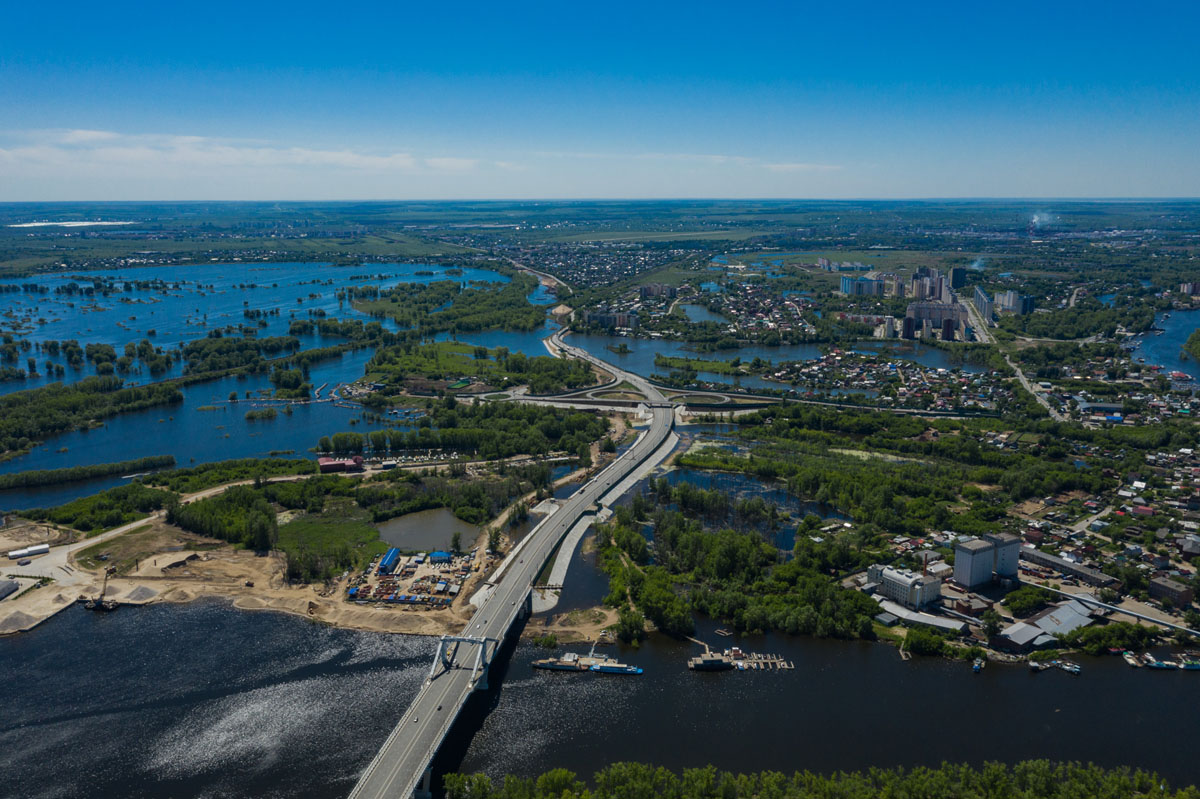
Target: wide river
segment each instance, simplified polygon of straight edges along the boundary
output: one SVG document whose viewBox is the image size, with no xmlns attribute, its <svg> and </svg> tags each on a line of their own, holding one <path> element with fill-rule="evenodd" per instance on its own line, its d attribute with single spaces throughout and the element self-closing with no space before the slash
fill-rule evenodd
<svg viewBox="0 0 1200 799">
<path fill-rule="evenodd" d="M 783 655 L 795 664 L 794 672 L 694 674 L 684 667 L 698 646 L 659 638 L 613 654 L 646 669 L 642 677 L 622 678 L 534 671 L 529 664 L 547 652 L 523 643 L 491 675 L 491 690 L 475 696 L 438 759 L 437 769 L 532 775 L 560 765 L 587 776 L 613 760 L 639 760 L 676 769 L 712 763 L 729 770 L 832 770 L 1032 758 L 1071 759 L 1155 769 L 1173 782 L 1200 782 L 1200 768 L 1191 753 L 1200 673 L 1132 671 L 1118 658 L 1084 658 L 1081 677 L 994 664 L 975 676 L 966 664 L 935 660 L 901 661 L 895 649 L 877 644 L 771 636 L 737 640 L 749 650 Z M 282 614 L 238 611 L 211 600 L 186 606 L 158 605 L 100 616 L 72 607 L 31 632 L 0 640 L 0 664 L 6 687 L 0 734 L 5 796 L 172 797 L 345 797 L 424 679 L 434 650 L 434 639 L 337 630 Z M 578 555 L 576 594 L 604 590 L 594 573 L 583 574 L 588 556 Z M 696 635 L 715 644 L 728 644 L 703 622 Z"/>
</svg>

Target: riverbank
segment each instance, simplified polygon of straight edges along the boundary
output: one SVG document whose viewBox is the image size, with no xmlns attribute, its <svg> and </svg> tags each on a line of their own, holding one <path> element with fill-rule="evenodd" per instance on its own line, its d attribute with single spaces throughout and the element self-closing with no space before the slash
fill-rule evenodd
<svg viewBox="0 0 1200 799">
<path fill-rule="evenodd" d="M 203 598 L 225 599 L 241 610 L 277 610 L 346 629 L 416 635 L 456 634 L 466 625 L 475 609 L 465 600 L 478 590 L 499 564 L 499 558 L 488 554 L 488 528 L 504 530 L 505 550 L 512 547 L 510 518 L 521 508 L 527 508 L 538 498 L 535 491 L 515 499 L 486 525 L 481 526 L 471 546 L 477 555 L 458 601 L 447 609 L 354 604 L 344 600 L 351 573 L 327 584 L 295 584 L 286 579 L 286 557 L 276 550 L 264 556 L 167 525 L 162 511 L 91 538 L 65 528 L 22 522 L 0 536 L 7 549 L 41 542 L 54 545 L 50 553 L 33 559 L 27 567 L 12 564 L 4 573 L 18 578 L 20 595 L 5 601 L 0 612 L 0 635 L 27 632 L 83 598 L 103 596 L 120 604 L 136 606 L 163 602 L 184 603 Z M 590 451 L 594 466 L 576 469 L 550 483 L 550 491 L 585 480 L 609 458 L 596 442 Z M 182 497 L 186 504 L 253 481 L 239 480 Z M 443 471 L 451 467 L 448 463 L 405 466 L 399 470 Z M 629 426 L 621 415 L 612 415 L 610 429 L 618 438 Z M 305 479 L 302 475 L 274 478 L 272 482 Z M 105 568 L 117 569 L 105 584 Z M 528 460 L 524 456 L 508 461 L 515 466 Z M 363 473 L 366 477 L 379 472 L 378 466 Z"/>
</svg>

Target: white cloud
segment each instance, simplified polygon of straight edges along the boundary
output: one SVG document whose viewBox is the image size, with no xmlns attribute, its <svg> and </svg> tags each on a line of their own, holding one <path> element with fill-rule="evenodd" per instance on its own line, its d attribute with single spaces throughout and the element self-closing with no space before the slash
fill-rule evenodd
<svg viewBox="0 0 1200 799">
<path fill-rule="evenodd" d="M 843 168 L 837 165 L 797 162 L 785 162 L 783 163 L 766 163 L 761 165 L 770 171 L 783 173 L 792 172 L 811 172 L 834 171 Z"/>
<path fill-rule="evenodd" d="M 425 164 L 430 168 L 441 171 L 467 171 L 475 168 L 479 163 L 478 159 L 455 157 L 432 157 L 425 159 Z"/>
<path fill-rule="evenodd" d="M 610 152 L 580 152 L 542 151 L 534 154 L 546 158 L 589 160 L 614 160 L 654 161 L 666 163 L 686 163 L 690 162 L 710 166 L 731 166 L 761 168 L 780 173 L 807 171 L 830 171 L 842 169 L 840 165 L 800 162 L 770 162 L 751 156 L 714 153 L 668 152 L 645 152 L 630 154 Z"/>
<path fill-rule="evenodd" d="M 463 171 L 472 168 L 479 162 L 475 159 L 458 157 L 419 159 L 409 152 L 369 152 L 347 149 L 323 149 L 197 136 L 150 134 L 125 134 L 109 131 L 81 130 L 26 131 L 11 137 L 18 140 L 14 145 L 0 149 L 0 163 L 15 165 L 28 173 L 48 168 L 55 169 L 72 168 L 94 171 L 112 168 L 133 169 L 149 173 L 167 169 L 172 174 L 227 168 L 253 169 L 258 168 L 317 167 L 344 170 L 367 170 L 409 172 L 423 169 Z"/>
</svg>

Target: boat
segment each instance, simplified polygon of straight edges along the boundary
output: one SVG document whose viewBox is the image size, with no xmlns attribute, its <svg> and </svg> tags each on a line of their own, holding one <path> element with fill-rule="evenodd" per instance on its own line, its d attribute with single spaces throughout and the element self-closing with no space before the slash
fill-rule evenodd
<svg viewBox="0 0 1200 799">
<path fill-rule="evenodd" d="M 595 665 L 617 662 L 611 658 L 595 656 L 595 643 L 585 657 L 573 652 L 565 653 L 561 658 L 547 658 L 533 661 L 532 667 L 540 669 L 581 672 L 588 671 Z"/>
<path fill-rule="evenodd" d="M 643 668 L 620 663 L 615 661 L 605 661 L 607 662 L 595 664 L 590 667 L 590 671 L 594 673 L 625 675 L 641 675 L 643 672 Z"/>
<path fill-rule="evenodd" d="M 1172 661 L 1161 661 L 1157 659 L 1149 653 L 1142 654 L 1142 660 L 1148 668 L 1159 670 L 1174 670 L 1178 668 L 1178 664 Z"/>
<path fill-rule="evenodd" d="M 1056 661 L 1056 665 L 1062 670 L 1074 675 L 1077 675 L 1081 673 L 1081 667 L 1077 664 L 1070 661 Z"/>
<path fill-rule="evenodd" d="M 977 674 L 982 671 L 984 666 L 988 662 L 981 658 L 975 658 L 975 662 L 971 664 L 971 670 Z"/>
<path fill-rule="evenodd" d="M 571 671 L 583 671 L 589 669 L 591 664 L 586 666 L 582 664 L 582 657 L 577 653 L 566 653 L 560 658 L 548 658 L 533 661 L 531 665 L 535 668 L 541 669 Z"/>
<path fill-rule="evenodd" d="M 1179 668 L 1185 670 L 1200 670 L 1200 659 L 1193 658 L 1184 656 L 1180 658 L 1178 662 Z"/>
<path fill-rule="evenodd" d="M 733 660 L 724 655 L 713 652 L 706 652 L 703 654 L 689 659 L 687 664 L 689 669 L 696 671 L 723 671 L 735 669 Z"/>
<path fill-rule="evenodd" d="M 1137 668 L 1141 667 L 1141 664 L 1136 656 L 1132 652 L 1124 651 L 1122 656 L 1126 663 L 1132 667 Z"/>
<path fill-rule="evenodd" d="M 1030 661 L 1029 664 L 1031 671 L 1035 673 L 1040 672 L 1053 667 L 1057 664 L 1057 661 Z"/>
</svg>

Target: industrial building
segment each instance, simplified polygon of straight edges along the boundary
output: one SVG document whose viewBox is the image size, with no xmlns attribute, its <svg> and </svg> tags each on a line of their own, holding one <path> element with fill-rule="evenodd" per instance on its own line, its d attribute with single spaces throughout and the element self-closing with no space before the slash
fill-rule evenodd
<svg viewBox="0 0 1200 799">
<path fill-rule="evenodd" d="M 1020 559 L 1034 564 L 1052 569 L 1064 575 L 1074 577 L 1095 587 L 1119 590 L 1122 584 L 1118 579 L 1098 571 L 1037 549 L 1029 545 L 1023 545 L 1020 550 Z"/>
<path fill-rule="evenodd" d="M 956 542 L 955 549 L 954 581 L 968 590 L 991 582 L 992 578 L 996 544 L 977 537 Z"/>
<path fill-rule="evenodd" d="M 388 549 L 380 561 L 378 568 L 377 573 L 381 575 L 393 573 L 398 562 L 400 553 L 400 549 L 392 547 Z"/>
<path fill-rule="evenodd" d="M 994 545 L 992 570 L 998 579 L 1014 579 L 1018 577 L 1021 542 L 1020 538 L 1013 534 L 1004 532 L 987 534 L 983 538 Z"/>
<path fill-rule="evenodd" d="M 7 553 L 7 557 L 14 560 L 46 554 L 50 551 L 49 544 L 39 544 L 15 550 L 12 550 Z"/>
<path fill-rule="evenodd" d="M 968 625 L 963 621 L 911 610 L 881 596 L 874 597 L 879 602 L 882 613 L 875 617 L 890 616 L 902 622 L 907 626 L 924 626 L 939 630 L 946 633 L 957 635 L 964 633 Z"/>
<path fill-rule="evenodd" d="M 876 564 L 868 567 L 867 576 L 869 583 L 875 583 L 877 594 L 894 600 L 907 607 L 917 609 L 936 601 L 940 598 L 941 580 L 908 570 L 896 569 L 890 566 Z"/>
<path fill-rule="evenodd" d="M 320 473 L 348 472 L 358 472 L 363 470 L 363 458 L 360 456 L 355 456 L 351 458 L 337 459 L 326 457 L 322 457 L 318 458 L 318 465 Z"/>
<path fill-rule="evenodd" d="M 1087 606 L 1076 600 L 1070 600 L 1050 607 L 1021 622 L 1011 625 L 999 633 L 992 643 L 999 648 L 1016 653 L 1024 653 L 1037 649 L 1054 647 L 1059 644 L 1058 637 L 1090 624 L 1095 620 L 1091 610 Z"/>
<path fill-rule="evenodd" d="M 16 581 L 10 580 L 0 581 L 0 600 L 2 600 L 14 593 L 19 589 L 19 585 Z"/>
</svg>

